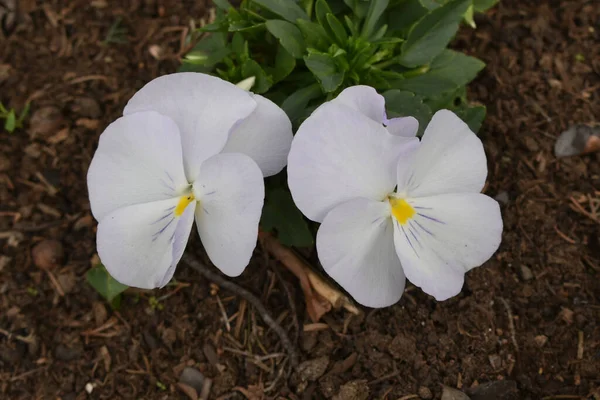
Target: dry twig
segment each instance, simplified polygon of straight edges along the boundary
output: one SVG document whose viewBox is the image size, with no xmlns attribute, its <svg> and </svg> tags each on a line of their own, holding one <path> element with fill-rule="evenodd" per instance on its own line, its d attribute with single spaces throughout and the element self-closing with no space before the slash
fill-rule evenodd
<svg viewBox="0 0 600 400">
<path fill-rule="evenodd" d="M 286 350 L 290 358 L 291 365 L 295 367 L 298 365 L 298 355 L 295 348 L 284 329 L 276 322 L 258 298 L 247 290 L 234 283 L 229 281 L 210 269 L 191 255 L 187 254 L 182 257 L 183 262 L 206 278 L 223 288 L 232 292 L 241 297 L 254 306 L 264 321 L 279 337 L 282 344 Z"/>
<path fill-rule="evenodd" d="M 511 334 L 511 338 L 516 351 L 518 352 L 519 351 L 519 347 L 516 338 L 516 332 L 514 324 L 513 315 L 509 304 L 504 298 L 500 297 L 499 297 L 505 308 L 507 313 L 509 325 L 509 329 Z"/>
</svg>

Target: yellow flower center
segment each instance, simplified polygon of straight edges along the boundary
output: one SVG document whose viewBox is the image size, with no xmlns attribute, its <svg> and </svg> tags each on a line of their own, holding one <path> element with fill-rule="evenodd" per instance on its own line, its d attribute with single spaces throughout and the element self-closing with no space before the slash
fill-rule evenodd
<svg viewBox="0 0 600 400">
<path fill-rule="evenodd" d="M 193 193 L 188 194 L 180 197 L 179 201 L 174 211 L 174 214 L 178 217 L 182 215 L 188 205 L 195 200 L 195 197 Z"/>
<path fill-rule="evenodd" d="M 389 200 L 392 210 L 392 215 L 397 219 L 399 223 L 403 225 L 407 223 L 409 219 L 410 219 L 417 213 L 414 209 L 405 199 L 401 199 L 390 197 Z"/>
</svg>

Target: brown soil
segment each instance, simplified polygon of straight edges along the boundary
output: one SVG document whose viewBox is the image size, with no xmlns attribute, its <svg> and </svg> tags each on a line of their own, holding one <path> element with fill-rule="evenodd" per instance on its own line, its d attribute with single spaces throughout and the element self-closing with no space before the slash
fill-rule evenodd
<svg viewBox="0 0 600 400">
<path fill-rule="evenodd" d="M 153 77 L 176 70 L 189 20 L 204 15 L 204 1 L 144 0 L 118 1 L 21 1 L 16 25 L 4 18 L 3 30 L 14 30 L 8 38 L 0 36 L 0 101 L 20 109 L 29 99 L 33 110 L 24 130 L 0 135 L 0 397 L 8 399 L 150 399 L 187 398 L 177 385 L 183 367 L 192 366 L 213 380 L 211 398 L 305 398 L 440 398 L 443 384 L 470 393 L 472 399 L 600 399 L 600 245 L 599 236 L 600 168 L 598 154 L 557 160 L 551 150 L 557 135 L 572 124 L 595 122 L 600 108 L 600 9 L 594 0 L 524 2 L 508 0 L 478 20 L 478 30 L 463 30 L 456 45 L 490 64 L 471 89 L 472 97 L 488 106 L 489 115 L 483 129 L 490 167 L 488 194 L 502 200 L 505 229 L 503 245 L 492 261 L 468 274 L 462 294 L 441 304 L 412 286 L 395 307 L 366 311 L 360 319 L 340 311 L 329 313 L 318 326 L 310 323 L 304 310 L 302 292 L 295 278 L 258 249 L 252 265 L 236 282 L 256 293 L 293 339 L 296 331 L 287 292 L 291 293 L 303 331 L 297 342 L 303 363 L 298 371 L 289 375 L 279 338 L 268 330 L 254 309 L 227 291 L 213 287 L 193 271 L 181 266 L 176 274 L 177 283 L 162 290 L 125 295 L 120 311 L 112 311 L 84 280 L 95 248 L 95 223 L 90 216 L 85 177 L 101 129 L 118 116 L 130 95 Z M 65 260 L 51 271 L 65 295 L 61 297 L 47 272 L 34 266 L 30 250 L 43 239 L 57 239 L 64 245 Z M 119 16 L 126 31 L 126 43 L 101 43 Z M 222 320 L 223 312 L 230 317 L 230 331 Z"/>
</svg>

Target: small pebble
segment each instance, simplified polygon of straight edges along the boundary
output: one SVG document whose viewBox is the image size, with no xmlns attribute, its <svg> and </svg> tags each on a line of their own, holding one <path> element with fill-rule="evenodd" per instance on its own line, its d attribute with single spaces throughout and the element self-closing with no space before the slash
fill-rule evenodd
<svg viewBox="0 0 600 400">
<path fill-rule="evenodd" d="M 88 382 L 85 386 L 85 389 L 88 394 L 90 394 L 92 393 L 94 389 L 94 385 L 93 384 Z"/>
<path fill-rule="evenodd" d="M 548 337 L 544 335 L 537 335 L 534 339 L 535 342 L 537 346 L 541 348 L 542 347 L 548 342 Z"/>
<path fill-rule="evenodd" d="M 510 199 L 509 196 L 508 192 L 504 191 L 501 192 L 500 192 L 495 196 L 495 200 L 504 205 L 508 204 Z"/>
<path fill-rule="evenodd" d="M 201 393 L 205 378 L 201 372 L 194 368 L 190 367 L 186 367 L 182 372 L 179 378 L 179 382 L 189 386 L 195 389 L 197 393 Z"/>
<path fill-rule="evenodd" d="M 421 399 L 428 400 L 433 398 L 433 395 L 430 389 L 426 387 L 423 386 L 418 389 L 418 395 Z"/>
<path fill-rule="evenodd" d="M 528 281 L 532 279 L 533 278 L 533 274 L 530 268 L 525 265 L 521 265 L 519 269 L 520 275 L 522 280 L 524 281 Z"/>
</svg>

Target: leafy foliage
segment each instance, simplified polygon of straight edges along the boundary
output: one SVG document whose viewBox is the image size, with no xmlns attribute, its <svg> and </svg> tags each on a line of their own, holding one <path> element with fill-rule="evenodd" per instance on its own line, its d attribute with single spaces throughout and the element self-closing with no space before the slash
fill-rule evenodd
<svg viewBox="0 0 600 400">
<path fill-rule="evenodd" d="M 4 120 L 4 128 L 7 132 L 12 133 L 17 129 L 23 128 L 23 123 L 29 112 L 30 105 L 28 102 L 23 109 L 19 115 L 14 108 L 7 109 L 1 102 L 0 104 L 0 120 Z"/>
<path fill-rule="evenodd" d="M 236 9 L 226 0 L 218 0 L 216 20 L 200 29 L 200 33 L 205 33 L 185 59 L 181 70 L 209 73 L 235 83 L 252 76 L 257 79 L 252 91 L 263 94 L 281 106 L 296 127 L 320 104 L 333 98 L 346 87 L 362 84 L 372 86 L 386 97 L 389 116 L 413 115 L 420 121 L 420 134 L 435 112 L 444 108 L 454 110 L 477 132 L 485 116 L 485 107 L 469 105 L 465 88 L 485 66 L 481 61 L 447 48 L 462 22 L 474 28 L 473 14 L 491 8 L 498 0 L 243 0 Z M 309 246 L 312 240 L 301 216 L 282 185 L 267 192 L 262 229 L 275 230 L 288 245 Z"/>
<path fill-rule="evenodd" d="M 128 286 L 121 284 L 113 278 L 102 264 L 98 264 L 91 269 L 86 273 L 86 279 L 91 286 L 103 297 L 104 297 L 113 308 L 118 308 L 120 304 L 120 297 L 121 293 L 128 289 Z"/>
</svg>

